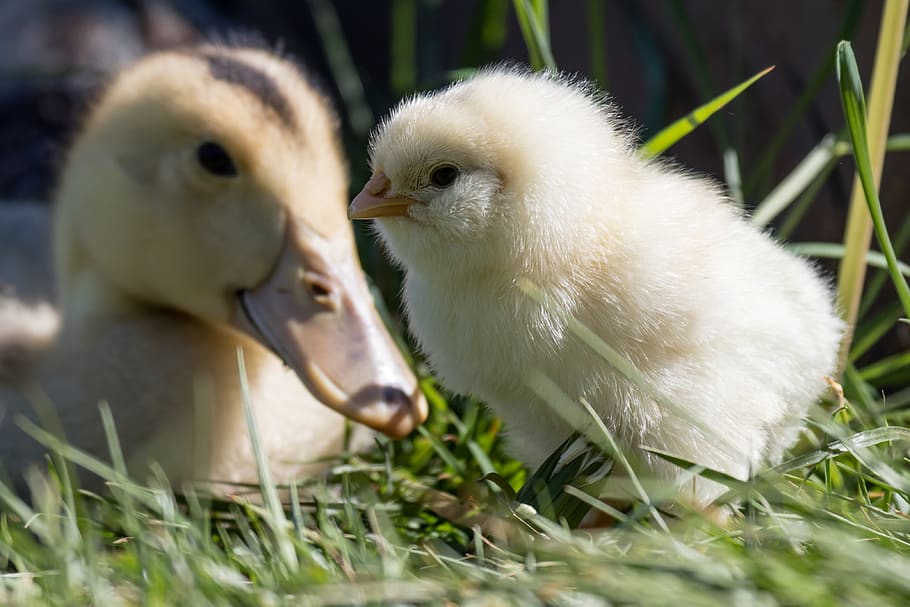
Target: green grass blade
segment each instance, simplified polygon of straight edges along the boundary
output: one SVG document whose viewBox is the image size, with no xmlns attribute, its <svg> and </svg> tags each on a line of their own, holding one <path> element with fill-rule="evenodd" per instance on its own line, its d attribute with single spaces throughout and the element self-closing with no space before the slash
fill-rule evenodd
<svg viewBox="0 0 910 607">
<path fill-rule="evenodd" d="M 889 309 L 879 314 L 868 322 L 858 323 L 849 354 L 848 360 L 853 361 L 863 354 L 882 337 L 894 324 L 899 318 L 901 306 L 897 305 L 894 309 Z M 842 259 L 846 253 L 844 245 L 837 243 L 805 242 L 803 243 L 792 243 L 786 246 L 791 251 L 797 254 L 812 257 L 834 259 Z M 867 251 L 865 259 L 867 265 L 881 270 L 889 270 L 889 265 L 887 259 L 883 254 L 876 251 Z M 910 264 L 897 261 L 897 270 L 905 277 L 910 278 Z"/>
<path fill-rule="evenodd" d="M 465 40 L 461 63 L 462 66 L 479 66 L 495 60 L 497 54 L 507 39 L 510 11 L 510 0 L 485 0 L 480 2 L 475 2 L 470 26 Z M 472 71 L 466 67 L 455 72 Z M 448 79 L 459 79 L 459 77 L 453 78 L 450 71 Z"/>
<path fill-rule="evenodd" d="M 789 205 L 789 211 L 777 230 L 777 237 L 782 241 L 789 240 L 815 201 L 830 177 L 837 165 L 836 159 L 832 158 L 794 202 Z"/>
<path fill-rule="evenodd" d="M 541 372 L 532 373 L 528 381 L 528 387 L 568 423 L 576 431 L 582 434 L 604 454 L 611 454 L 619 463 L 632 483 L 638 498 L 647 506 L 657 524 L 664 530 L 669 529 L 657 510 L 630 462 L 620 448 L 613 435 L 600 417 L 586 401 L 575 402 L 551 379 Z M 558 449 L 547 461 L 555 457 L 559 459 Z"/>
<path fill-rule="evenodd" d="M 587 0 L 586 4 L 587 34 L 588 52 L 591 77 L 598 87 L 603 89 L 608 86 L 607 75 L 606 36 L 606 17 L 604 4 L 602 0 Z"/>
<path fill-rule="evenodd" d="M 760 227 L 765 227 L 778 215 L 782 212 L 803 192 L 812 184 L 814 180 L 828 168 L 836 154 L 836 148 L 837 138 L 832 134 L 827 134 L 803 159 L 790 174 L 777 185 L 756 207 L 751 218 L 753 225 Z"/>
<path fill-rule="evenodd" d="M 647 452 L 651 453 L 668 462 L 682 469 L 687 470 L 694 469 L 698 471 L 698 475 L 710 480 L 712 480 L 731 488 L 739 488 L 744 489 L 748 488 L 748 483 L 717 470 L 705 468 L 699 464 L 660 449 L 644 446 L 641 448 Z"/>
<path fill-rule="evenodd" d="M 93 473 L 106 481 L 116 483 L 122 491 L 129 491 L 132 499 L 141 502 L 147 507 L 154 509 L 157 504 L 147 488 L 136 485 L 127 477 L 108 464 L 82 450 L 75 448 L 55 434 L 42 428 L 24 416 L 20 416 L 15 420 L 18 426 L 36 441 L 67 460 Z"/>
<path fill-rule="evenodd" d="M 736 207 L 742 209 L 745 204 L 742 188 L 742 180 L 739 156 L 735 149 L 731 148 L 727 148 L 724 152 L 724 176 L 731 199 Z"/>
<path fill-rule="evenodd" d="M 481 3 L 484 11 L 483 18 L 483 24 L 481 30 L 481 38 L 483 47 L 489 51 L 497 50 L 502 47 L 506 40 L 508 31 L 508 0 L 489 0 Z"/>
<path fill-rule="evenodd" d="M 517 501 L 530 505 L 539 512 L 557 521 L 563 520 L 571 528 L 576 528 L 590 508 L 590 503 L 585 500 L 580 500 L 565 490 L 572 486 L 591 496 L 596 497 L 613 468 L 613 458 L 605 454 L 580 434 L 576 432 L 563 442 L 530 477 L 516 495 Z"/>
<path fill-rule="evenodd" d="M 832 149 L 833 154 L 815 175 L 811 176 L 809 168 L 803 165 L 811 162 L 809 158 L 818 152 L 820 157 L 826 145 L 825 140 L 829 135 L 807 155 L 801 163 L 757 207 L 753 217 L 764 213 L 775 214 L 779 210 L 761 209 L 766 205 L 772 206 L 780 204 L 779 213 L 789 208 L 790 212 L 777 229 L 777 237 L 782 240 L 789 239 L 827 181 L 830 175 L 837 166 L 838 159 L 852 153 L 851 145 L 846 141 L 846 127 L 838 134 Z M 889 137 L 886 144 L 886 151 L 907 151 L 910 147 L 910 137 L 906 134 L 897 134 Z M 880 279 L 887 280 L 887 272 L 876 277 L 863 294 L 863 300 L 875 295 L 881 288 Z M 786 195 L 791 195 L 796 191 L 803 187 L 803 183 L 792 183 L 791 180 L 801 180 L 805 177 L 811 177 L 811 180 L 795 200 L 786 199 Z M 860 308 L 859 316 L 863 315 L 866 308 L 865 302 Z M 775 196 L 781 196 L 782 200 L 771 202 Z M 782 189 L 784 182 L 790 182 L 787 189 Z M 768 218 L 762 216 L 759 221 L 766 223 Z M 807 172 L 799 177 L 795 175 L 803 170 Z M 901 245 L 895 244 L 899 254 Z M 894 242 L 901 241 L 899 236 Z M 880 283 L 876 288 L 875 283 Z"/>
<path fill-rule="evenodd" d="M 526 0 L 513 0 L 513 4 L 517 20 L 528 52 L 529 62 L 534 70 L 538 70 L 543 68 L 544 64 L 537 41 L 536 41 L 530 24 L 531 16 L 530 6 Z"/>
<path fill-rule="evenodd" d="M 535 20 L 538 24 L 542 35 L 548 42 L 550 39 L 549 16 L 548 4 L 550 0 L 530 0 L 534 13 Z"/>
<path fill-rule="evenodd" d="M 864 367 L 859 370 L 859 376 L 863 380 L 877 385 L 883 383 L 895 383 L 894 379 L 890 380 L 887 378 L 899 375 L 899 382 L 906 384 L 910 375 L 910 351 L 906 351 L 886 357 Z"/>
<path fill-rule="evenodd" d="M 845 369 L 842 381 L 845 395 L 851 403 L 858 403 L 867 411 L 871 411 L 874 406 L 875 398 L 879 392 L 873 386 L 861 378 L 859 372 L 852 363 L 848 363 Z"/>
<path fill-rule="evenodd" d="M 445 462 L 454 473 L 463 476 L 465 472 L 465 466 L 440 440 L 422 425 L 417 428 L 418 431 L 429 443 L 438 456 Z"/>
<path fill-rule="evenodd" d="M 531 65 L 534 70 L 540 70 L 545 68 L 555 71 L 557 67 L 550 46 L 547 12 L 547 2 L 543 0 L 537 0 L 532 4 L 531 0 L 513 0 L 513 4 L 523 37 L 528 50 Z"/>
<path fill-rule="evenodd" d="M 242 348 L 237 347 L 237 359 L 242 398 L 243 409 L 254 456 L 262 493 L 266 506 L 279 554 L 287 568 L 291 571 L 299 565 L 296 553 L 286 534 L 286 530 L 289 526 L 275 486 L 272 481 L 266 457 L 260 440 L 253 408 Z"/>
<path fill-rule="evenodd" d="M 844 245 L 837 243 L 809 242 L 787 244 L 787 248 L 796 254 L 813 257 L 833 259 L 841 259 L 845 256 L 846 252 Z M 882 254 L 876 251 L 868 251 L 865 256 L 865 263 L 869 266 L 881 269 L 888 269 L 889 265 L 886 257 Z M 910 265 L 899 261 L 896 263 L 897 271 L 910 279 Z"/>
<path fill-rule="evenodd" d="M 358 74 L 334 5 L 327 0 L 309 0 L 310 10 L 334 79 L 342 98 L 351 127 L 359 136 L 366 136 L 374 124 L 374 116 L 366 100 L 363 84 Z"/>
<path fill-rule="evenodd" d="M 861 318 L 866 314 L 877 299 L 884 285 L 888 282 L 890 277 L 887 272 L 879 271 L 869 280 L 864 290 L 860 303 L 858 316 Z M 910 215 L 904 221 L 893 240 L 894 247 L 896 255 L 901 256 L 910 242 Z"/>
<path fill-rule="evenodd" d="M 495 473 L 496 468 L 492 463 L 486 453 L 476 441 L 472 440 L 468 440 L 466 444 L 472 456 L 473 456 L 484 475 Z"/>
<path fill-rule="evenodd" d="M 738 85 L 721 94 L 705 104 L 697 108 L 684 117 L 672 123 L 644 143 L 642 150 L 646 156 L 655 156 L 662 153 L 688 134 L 729 103 L 758 80 L 775 68 L 770 66 Z"/>
<path fill-rule="evenodd" d="M 869 249 L 873 227 L 869 207 L 876 206 L 867 200 L 866 187 L 876 190 L 881 176 L 899 65 L 902 37 L 908 10 L 908 0 L 887 0 L 883 9 L 871 85 L 869 113 L 856 116 L 863 93 L 851 46 L 846 41 L 838 45 L 837 56 L 838 77 L 845 114 L 852 114 L 854 123 L 850 128 L 858 170 L 861 162 L 866 161 L 866 186 L 861 176 L 854 178 L 844 240 L 847 253 L 839 266 L 837 300 L 848 328 L 842 340 L 838 363 L 838 374 L 845 368 L 852 336 L 851 327 L 855 326 L 865 278 L 865 252 Z M 857 145 L 857 137 L 870 140 L 864 145 Z"/>
<path fill-rule="evenodd" d="M 910 442 L 910 429 L 895 427 L 882 427 L 856 433 L 845 440 L 836 440 L 829 443 L 821 449 L 792 458 L 772 468 L 773 472 L 784 473 L 811 464 L 816 464 L 835 455 L 849 452 L 849 448 L 860 449 L 869 448 L 887 442 Z"/>
<path fill-rule="evenodd" d="M 877 178 L 874 172 L 869 150 L 869 143 L 866 126 L 866 113 L 865 102 L 862 86 L 851 45 L 846 41 L 838 44 L 837 55 L 837 68 L 843 107 L 854 151 L 855 162 L 873 227 L 903 308 L 906 314 L 910 317 L 910 287 L 902 275 L 885 223 L 877 190 Z M 904 1 L 905 15 L 907 3 Z M 880 141 L 882 149 L 885 141 Z M 880 166 L 875 173 L 880 173 Z"/>
<path fill-rule="evenodd" d="M 391 28 L 390 35 L 391 45 L 390 49 L 391 57 L 390 89 L 399 96 L 412 92 L 417 89 L 417 22 L 418 4 L 417 0 L 393 0 L 391 7 Z"/>
<path fill-rule="evenodd" d="M 848 360 L 853 363 L 879 341 L 900 319 L 901 306 L 896 301 L 879 312 L 863 320 L 857 327 Z"/>
<path fill-rule="evenodd" d="M 910 134 L 903 133 L 889 136 L 886 145 L 886 151 L 910 151 Z"/>
</svg>

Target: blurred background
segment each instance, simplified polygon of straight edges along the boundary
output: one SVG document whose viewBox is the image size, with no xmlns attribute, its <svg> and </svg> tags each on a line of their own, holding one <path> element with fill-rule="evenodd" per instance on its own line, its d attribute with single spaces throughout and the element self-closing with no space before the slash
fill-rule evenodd
<svg viewBox="0 0 910 607">
<path fill-rule="evenodd" d="M 0 0 L 0 199 L 46 201 L 52 192 L 56 167 L 82 113 L 110 73 L 148 51 L 205 40 L 255 37 L 300 59 L 333 98 L 341 115 L 354 192 L 367 179 L 366 138 L 375 121 L 402 97 L 413 91 L 438 87 L 470 69 L 500 60 L 527 62 L 527 52 L 511 0 L 271 0 Z M 747 210 L 763 200 L 826 134 L 841 132 L 843 121 L 834 69 L 834 49 L 838 39 L 852 39 L 862 75 L 869 80 L 882 3 L 858 0 L 751 1 L 681 0 L 552 0 L 549 15 L 553 54 L 560 69 L 593 78 L 640 128 L 642 139 L 767 66 L 777 68 L 668 152 L 678 162 L 729 184 L 738 184 Z M 853 160 L 843 156 L 814 182 L 813 190 L 775 221 L 775 229 L 786 240 L 841 242 L 852 180 Z M 906 153 L 888 155 L 881 196 L 891 230 L 909 232 L 910 186 Z M 361 239 L 365 264 L 388 298 L 397 295 L 397 279 L 365 237 Z M 902 67 L 890 132 L 910 131 L 907 65 Z M 876 350 L 901 351 L 910 348 L 910 327 L 898 324 Z M 881 301 L 895 301 L 888 285 Z"/>
</svg>

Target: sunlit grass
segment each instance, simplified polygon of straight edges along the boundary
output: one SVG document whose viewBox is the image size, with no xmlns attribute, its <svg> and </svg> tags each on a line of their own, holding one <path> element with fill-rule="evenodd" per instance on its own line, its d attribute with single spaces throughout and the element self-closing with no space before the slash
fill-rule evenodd
<svg viewBox="0 0 910 607">
<path fill-rule="evenodd" d="M 177 498 L 167 487 L 134 486 L 109 470 L 118 490 L 107 500 L 83 495 L 81 510 L 73 512 L 58 491 L 44 491 L 33 507 L 0 490 L 6 508 L 0 518 L 0 562 L 8 572 L 0 578 L 2 604 L 119 604 L 361 604 L 371 602 L 426 604 L 500 598 L 513 605 L 560 604 L 585 597 L 652 604 L 725 604 L 735 601 L 805 604 L 859 603 L 900 604 L 910 589 L 910 525 L 907 518 L 910 481 L 903 462 L 910 438 L 908 429 L 888 426 L 892 415 L 865 416 L 849 406 L 836 415 L 820 414 L 814 425 L 828 437 L 792 460 L 734 488 L 726 499 L 739 501 L 739 513 L 723 527 L 694 513 L 665 514 L 665 530 L 647 509 L 632 508 L 609 530 L 577 534 L 515 502 L 508 493 L 476 482 L 487 462 L 509 466 L 487 443 L 479 460 L 471 446 L 495 437 L 496 422 L 468 412 L 473 428 L 460 428 L 464 421 L 447 408 L 434 407 L 429 429 L 438 440 L 428 441 L 429 433 L 338 464 L 325 483 L 307 487 L 308 495 L 275 513 L 271 507 L 241 501 L 215 502 L 193 494 Z"/>
</svg>

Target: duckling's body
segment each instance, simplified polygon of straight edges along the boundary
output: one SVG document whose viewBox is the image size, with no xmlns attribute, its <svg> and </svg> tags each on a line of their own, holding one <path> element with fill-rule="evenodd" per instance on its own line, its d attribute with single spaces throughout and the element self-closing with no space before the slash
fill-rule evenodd
<svg viewBox="0 0 910 607">
<path fill-rule="evenodd" d="M 340 453 L 346 430 L 345 418 L 325 405 L 396 436 L 408 431 L 426 412 L 414 378 L 375 314 L 343 208 L 348 183 L 330 108 L 293 65 L 262 50 L 206 46 L 153 55 L 121 73 L 101 98 L 69 152 L 58 186 L 52 233 L 61 325 L 53 339 L 40 344 L 23 335 L 0 344 L 0 361 L 11 361 L 0 378 L 0 463 L 18 480 L 29 465 L 39 463 L 46 449 L 21 431 L 13 421 L 20 415 L 33 419 L 50 403 L 70 443 L 106 460 L 110 457 L 98 410 L 101 400 L 110 406 L 130 472 L 142 480 L 156 461 L 175 487 L 194 480 L 256 483 L 257 473 L 243 412 L 237 352 L 242 349 L 258 431 L 276 482 L 324 470 L 326 463 L 304 463 Z M 351 448 L 362 448 L 373 433 L 356 424 Z"/>
<path fill-rule="evenodd" d="M 316 459 L 337 456 L 343 449 L 345 419 L 312 396 L 289 367 L 255 341 L 206 326 L 181 314 L 163 310 L 139 309 L 112 316 L 108 315 L 68 322 L 35 366 L 19 365 L 20 372 L 0 394 L 0 402 L 7 408 L 0 430 L 0 458 L 9 472 L 39 459 L 46 449 L 17 432 L 12 422 L 17 412 L 36 419 L 26 395 L 52 402 L 70 443 L 108 461 L 109 453 L 96 403 L 103 400 L 110 405 L 123 448 L 135 473 L 143 474 L 153 460 L 158 462 L 175 485 L 189 480 L 257 483 L 257 473 L 243 413 L 236 350 L 242 346 L 258 429 L 276 483 L 322 472 L 327 463 L 303 464 Z M 351 449 L 360 450 L 371 441 L 371 432 L 356 424 Z"/>
<path fill-rule="evenodd" d="M 752 227 L 710 183 L 640 157 L 611 109 L 587 87 L 556 77 L 493 68 L 443 91 L 404 102 L 381 127 L 370 144 L 374 177 L 348 208 L 353 218 L 378 217 L 378 233 L 394 259 L 405 269 L 404 299 L 410 328 L 445 386 L 484 399 L 505 420 L 512 450 L 532 467 L 541 463 L 571 432 L 572 428 L 554 408 L 549 379 L 572 400 L 587 400 L 644 471 L 679 480 L 680 470 L 637 448 L 652 447 L 740 478 L 781 457 L 797 435 L 802 418 L 826 387 L 825 377 L 833 372 L 841 326 L 826 285 L 806 262 L 788 253 Z M 635 367 L 642 378 L 630 380 L 628 371 L 608 362 L 583 335 L 587 329 Z M 699 479 L 692 498 L 704 504 L 723 491 L 718 485 Z"/>
</svg>

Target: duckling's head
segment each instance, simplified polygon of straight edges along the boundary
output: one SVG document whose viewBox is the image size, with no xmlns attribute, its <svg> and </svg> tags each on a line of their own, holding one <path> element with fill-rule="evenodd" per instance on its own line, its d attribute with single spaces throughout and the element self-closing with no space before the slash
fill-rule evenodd
<svg viewBox="0 0 910 607">
<path fill-rule="evenodd" d="M 217 326 L 240 328 L 283 357 L 317 397 L 352 418 L 397 436 L 406 433 L 425 416 L 425 404 L 414 379 L 374 311 L 344 211 L 347 178 L 332 111 L 294 65 L 263 50 L 206 46 L 151 55 L 117 77 L 96 105 L 68 155 L 57 193 L 55 242 L 64 320 L 101 311 L 112 313 L 142 305 L 173 309 Z"/>
<path fill-rule="evenodd" d="M 592 186 L 604 185 L 600 193 L 610 197 L 610 185 L 595 182 L 612 170 L 623 172 L 628 165 L 629 138 L 613 124 L 610 107 L 590 86 L 550 74 L 535 74 L 517 67 L 493 67 L 443 90 L 405 100 L 374 132 L 370 146 L 370 162 L 374 175 L 348 208 L 351 219 L 377 218 L 378 231 L 394 257 L 409 267 L 438 273 L 440 267 L 451 267 L 451 258 L 457 254 L 458 266 L 475 270 L 480 266 L 528 263 L 529 252 L 548 246 L 555 248 L 578 232 L 579 220 L 586 214 Z"/>
</svg>

